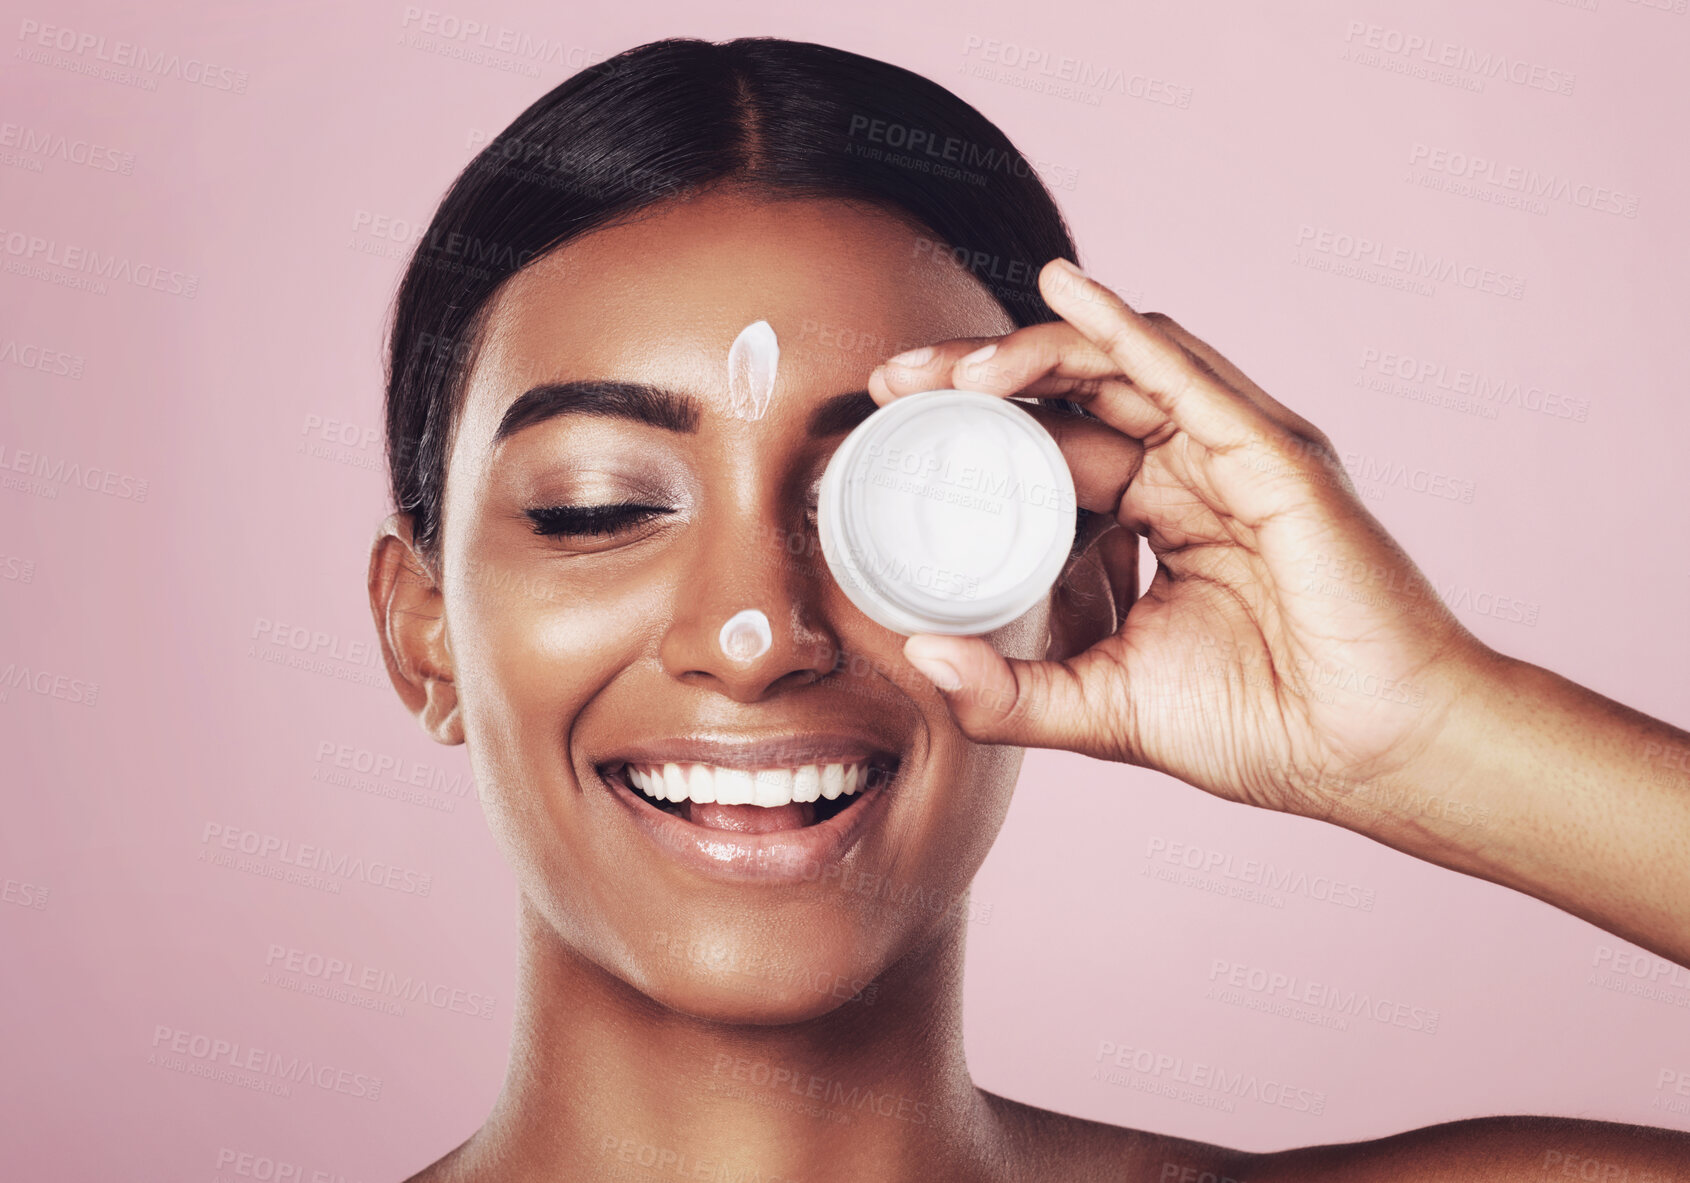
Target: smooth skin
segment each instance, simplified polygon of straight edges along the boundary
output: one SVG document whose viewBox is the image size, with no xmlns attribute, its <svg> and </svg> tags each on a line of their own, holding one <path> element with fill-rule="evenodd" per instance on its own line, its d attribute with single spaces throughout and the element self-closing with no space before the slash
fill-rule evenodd
<svg viewBox="0 0 1690 1183">
<path fill-rule="evenodd" d="M 979 640 L 912 637 L 905 655 L 953 692 L 960 725 L 976 741 L 1059 748 L 1162 770 L 1221 798 L 1334 822 L 1412 855 L 1529 893 L 1682 965 L 1690 960 L 1690 735 L 1541 669 L 1490 650 L 1461 626 L 1401 548 L 1360 502 L 1328 439 L 1165 314 L 1141 315 L 1062 259 L 1041 272 L 1041 292 L 1065 322 L 1033 326 L 991 342 L 945 342 L 919 365 L 896 357 L 870 380 L 878 401 L 948 383 L 983 392 L 1072 398 L 1145 448 L 1134 470 L 1109 469 L 1070 447 L 1081 504 L 1146 537 L 1159 565 L 1149 587 L 1111 636 L 1068 662 L 1008 662 Z M 1373 802 L 1433 795 L 1470 805 L 1499 819 L 1484 831 L 1419 810 L 1396 817 Z"/>
<path fill-rule="evenodd" d="M 467 743 L 489 822 L 521 889 L 518 1010 L 508 1078 L 486 1125 L 414 1180 L 664 1178 L 635 1164 L 645 1148 L 706 1177 L 821 1180 L 1083 1180 L 1542 1179 L 1546 1161 L 1620 1163 L 1635 1173 L 1690 1162 L 1690 1135 L 1605 1122 L 1483 1117 L 1362 1143 L 1255 1154 L 1079 1120 L 997 1097 L 973 1086 L 963 1053 L 960 1003 L 967 888 L 1003 822 L 1025 746 L 1054 746 L 1157 768 L 1226 798 L 1331 820 L 1429 860 L 1517 887 L 1681 962 L 1686 956 L 1686 781 L 1662 776 L 1653 753 L 1685 750 L 1690 737 L 1483 647 L 1455 622 L 1352 492 L 1320 435 L 1169 320 L 1138 315 L 1105 290 L 1053 262 L 1039 282 L 1063 322 L 1018 330 L 972 275 L 932 251 L 923 229 L 885 211 L 826 200 L 781 200 L 724 186 L 578 239 L 511 279 L 493 299 L 450 450 L 439 561 L 419 553 L 403 514 L 384 523 L 371 554 L 369 595 L 396 690 L 438 742 Z M 900 394 L 951 384 L 996 393 L 1076 398 L 1097 417 L 1082 421 L 1047 413 L 1095 519 L 1048 604 L 986 639 L 899 638 L 858 613 L 828 576 L 814 541 L 813 485 L 854 418 Z M 903 755 L 900 787 L 835 876 L 780 886 L 711 882 L 658 853 L 596 771 L 629 745 L 677 735 L 779 736 L 851 727 L 882 737 Z M 503 411 L 535 382 L 592 378 L 645 383 L 696 405 L 690 431 L 600 414 L 559 414 L 495 440 Z M 759 318 L 779 333 L 783 359 L 769 414 L 750 422 L 728 414 L 725 353 L 739 329 Z M 1483 850 L 1425 817 L 1392 815 L 1366 786 L 1389 782 L 1490 806 Z M 1411 589 L 1361 611 L 1352 599 L 1306 591 L 1313 555 L 1403 571 Z M 612 534 L 569 539 L 535 534 L 527 509 L 634 501 L 665 511 Z M 722 621 L 749 607 L 769 616 L 775 643 L 751 663 L 729 660 L 714 643 Z M 799 1101 L 867 1091 L 881 1103 L 842 1122 Z M 1148 593 L 1136 599 L 1139 534 L 1159 559 Z M 812 415 L 840 395 L 864 395 L 818 431 Z M 925 363 L 878 364 L 891 352 L 932 344 Z M 1297 695 L 1298 678 L 1339 690 Z M 995 342 L 983 366 L 958 360 Z"/>
</svg>

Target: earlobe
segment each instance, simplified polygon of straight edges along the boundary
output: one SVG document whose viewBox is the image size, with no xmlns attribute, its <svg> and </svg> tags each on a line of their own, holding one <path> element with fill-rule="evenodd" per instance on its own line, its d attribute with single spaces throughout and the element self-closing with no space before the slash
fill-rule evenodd
<svg viewBox="0 0 1690 1183">
<path fill-rule="evenodd" d="M 409 514 L 393 514 L 382 523 L 372 544 L 367 583 L 372 613 L 390 679 L 405 704 L 430 736 L 442 744 L 462 744 L 464 737 L 455 684 L 455 670 L 447 633 L 443 599 L 436 577 L 414 544 L 413 523 Z"/>
<path fill-rule="evenodd" d="M 448 745 L 463 744 L 464 735 L 455 684 L 448 678 L 437 677 L 426 680 L 427 697 L 423 710 L 417 715 L 424 730 L 437 742 Z"/>
<path fill-rule="evenodd" d="M 1080 551 L 1068 566 L 1052 595 L 1049 660 L 1063 660 L 1077 655 L 1116 631 L 1138 593 L 1138 535 L 1105 518 L 1096 532 L 1083 540 Z"/>
</svg>

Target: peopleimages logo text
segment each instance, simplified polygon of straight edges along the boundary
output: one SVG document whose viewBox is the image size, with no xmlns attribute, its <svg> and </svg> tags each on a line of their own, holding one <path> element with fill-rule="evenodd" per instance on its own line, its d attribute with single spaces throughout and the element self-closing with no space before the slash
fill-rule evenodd
<svg viewBox="0 0 1690 1183">
<path fill-rule="evenodd" d="M 1520 277 L 1445 255 L 1430 255 L 1419 249 L 1401 245 L 1392 246 L 1380 240 L 1303 223 L 1299 225 L 1295 245 L 1299 248 L 1407 274 L 1420 279 L 1454 283 L 1463 288 L 1518 299 L 1523 298 L 1524 280 Z"/>
<path fill-rule="evenodd" d="M 126 40 L 108 41 L 105 36 L 25 18 L 21 20 L 17 39 L 26 47 L 33 46 L 77 57 L 82 57 L 158 77 L 176 78 L 187 83 L 238 94 L 246 93 L 250 78 L 248 72 L 165 51 L 155 51 Z"/>
<path fill-rule="evenodd" d="M 21 231 L 0 229 L 0 252 L 29 263 L 97 276 L 192 299 L 197 295 L 199 279 L 197 275 L 146 262 L 138 263 L 127 257 L 109 254 L 78 244 L 63 244 L 54 239 Z"/>
<path fill-rule="evenodd" d="M 1317 1116 L 1324 1115 L 1327 1096 L 1321 1091 L 1298 1087 L 1248 1071 L 1231 1071 L 1216 1065 L 1146 1048 L 1106 1041 L 1099 1042 L 1095 1059 L 1099 1063 L 1238 1099 L 1246 1099 Z"/>
<path fill-rule="evenodd" d="M 86 490 L 126 500 L 145 502 L 150 488 L 149 480 L 129 475 L 36 451 L 18 449 L 0 441 L 0 470 L 24 473 L 48 483 L 45 487 L 52 489 L 56 496 L 56 485 L 76 485 Z"/>
<path fill-rule="evenodd" d="M 322 1090 L 373 1101 L 379 1100 L 383 1079 L 327 1063 L 245 1044 L 235 1040 L 209 1036 L 164 1024 L 156 1024 L 148 1060 L 173 1069 L 179 1066 L 166 1058 L 175 1056 L 184 1068 L 189 1061 L 231 1073 L 242 1072 L 280 1084 L 307 1084 Z M 189 1073 L 195 1075 L 210 1075 L 203 1070 Z"/>
<path fill-rule="evenodd" d="M 1442 38 L 1369 23 L 1361 20 L 1349 20 L 1345 35 L 1346 46 L 1360 46 L 1389 56 L 1410 59 L 1495 80 L 1563 95 L 1572 95 L 1576 80 L 1574 73 L 1490 49 L 1481 49 L 1448 41 Z"/>
</svg>

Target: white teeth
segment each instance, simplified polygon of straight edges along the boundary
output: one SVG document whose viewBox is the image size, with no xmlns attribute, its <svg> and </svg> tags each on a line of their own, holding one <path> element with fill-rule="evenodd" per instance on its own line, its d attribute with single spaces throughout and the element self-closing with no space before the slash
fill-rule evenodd
<svg viewBox="0 0 1690 1183">
<path fill-rule="evenodd" d="M 678 764 L 668 763 L 663 766 L 663 777 L 667 791 L 666 795 L 668 800 L 672 802 L 678 802 L 686 798 L 688 787 L 688 778 Z"/>
<path fill-rule="evenodd" d="M 792 799 L 796 802 L 812 802 L 818 799 L 820 791 L 820 769 L 818 765 L 810 764 L 801 767 L 795 772 Z"/>
<path fill-rule="evenodd" d="M 756 770 L 754 777 L 753 804 L 764 807 L 782 806 L 792 802 L 794 787 L 794 773 L 789 769 Z"/>
<path fill-rule="evenodd" d="M 849 764 L 811 764 L 794 767 L 749 770 L 692 763 L 627 766 L 627 779 L 642 793 L 658 801 L 708 803 L 770 807 L 849 796 L 868 786 L 869 773 L 866 761 Z"/>
<path fill-rule="evenodd" d="M 714 781 L 709 768 L 703 765 L 693 764 L 691 768 L 686 797 L 695 803 L 714 803 L 716 799 Z"/>
<path fill-rule="evenodd" d="M 754 782 L 751 773 L 745 770 L 728 768 L 713 768 L 711 772 L 715 783 L 717 803 L 727 805 L 745 805 L 754 804 Z"/>
</svg>

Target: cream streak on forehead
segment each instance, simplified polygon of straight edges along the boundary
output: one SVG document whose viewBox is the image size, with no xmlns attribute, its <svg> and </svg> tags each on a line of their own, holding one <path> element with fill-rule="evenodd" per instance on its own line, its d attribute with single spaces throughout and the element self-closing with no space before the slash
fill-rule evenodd
<svg viewBox="0 0 1690 1183">
<path fill-rule="evenodd" d="M 760 420 L 767 411 L 776 379 L 780 351 L 775 332 L 766 320 L 758 320 L 746 326 L 734 339 L 728 354 L 729 411 L 734 417 L 745 420 Z"/>
</svg>

